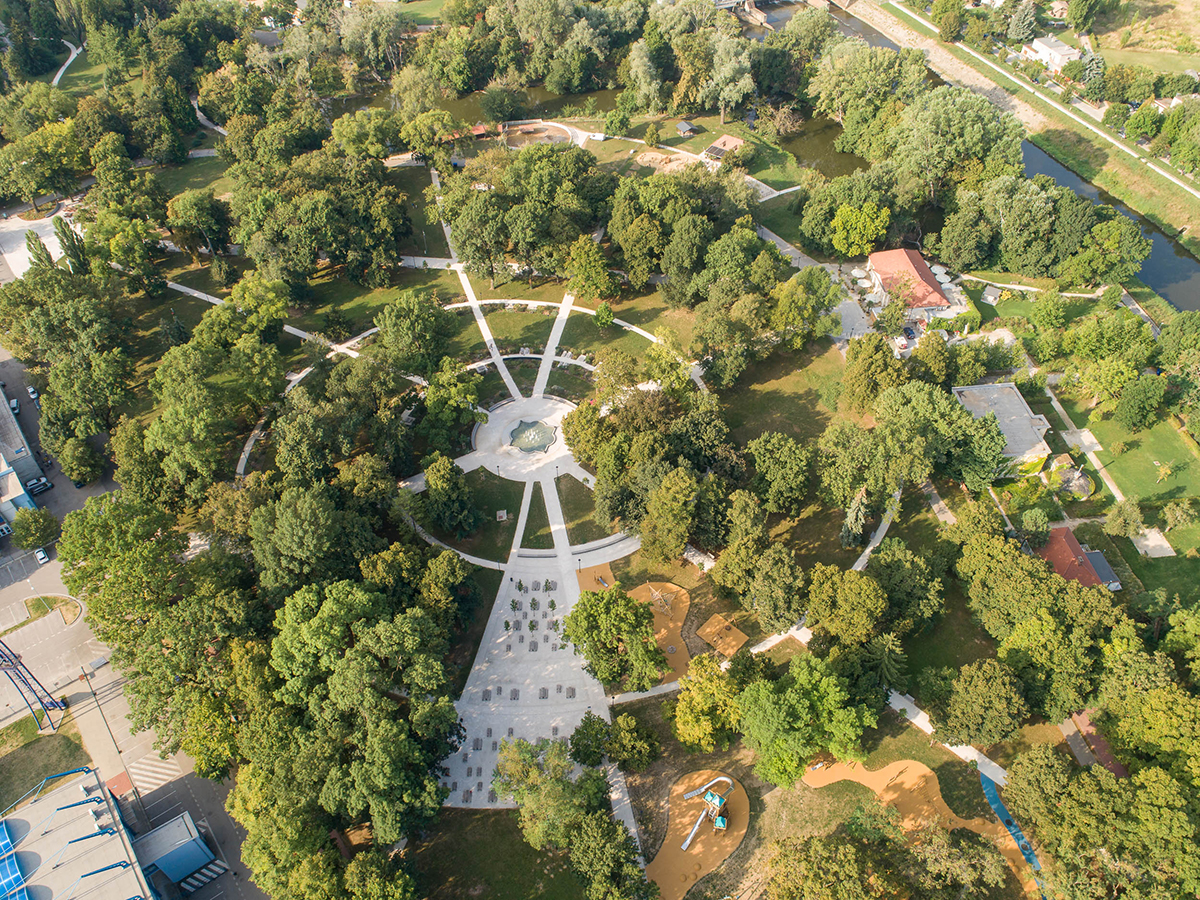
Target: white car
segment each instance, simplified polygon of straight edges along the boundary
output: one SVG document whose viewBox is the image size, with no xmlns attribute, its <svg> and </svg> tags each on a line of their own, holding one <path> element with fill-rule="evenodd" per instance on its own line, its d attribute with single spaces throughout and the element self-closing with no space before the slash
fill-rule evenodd
<svg viewBox="0 0 1200 900">
<path fill-rule="evenodd" d="M 40 566 L 49 563 L 49 557 L 43 548 L 39 548 L 34 551 L 35 558 Z"/>
<path fill-rule="evenodd" d="M 28 394 L 31 400 L 37 400 L 40 396 L 38 391 L 32 386 L 28 386 L 27 389 Z"/>
</svg>

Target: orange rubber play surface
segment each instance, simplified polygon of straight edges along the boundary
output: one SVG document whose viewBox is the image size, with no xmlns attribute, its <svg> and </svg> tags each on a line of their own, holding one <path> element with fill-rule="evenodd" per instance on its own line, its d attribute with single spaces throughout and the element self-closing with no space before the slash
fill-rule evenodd
<svg viewBox="0 0 1200 900">
<path fill-rule="evenodd" d="M 739 629 L 734 626 L 724 617 L 719 614 L 714 614 L 697 631 L 698 636 L 714 647 L 720 653 L 728 658 L 734 656 L 743 645 L 748 641 L 748 637 Z"/>
<path fill-rule="evenodd" d="M 713 770 L 702 770 L 684 775 L 672 786 L 670 794 L 668 832 L 658 853 L 646 868 L 647 877 L 659 886 L 662 900 L 680 900 L 695 883 L 714 870 L 739 846 L 747 831 L 749 803 L 742 785 L 734 778 L 734 789 L 729 793 L 726 805 L 727 829 L 722 832 L 715 831 L 710 821 L 703 823 L 686 852 L 680 848 L 705 806 L 701 795 L 684 800 L 685 794 L 726 773 Z M 726 786 L 722 784 L 714 787 L 719 790 Z"/>
<path fill-rule="evenodd" d="M 672 583 L 650 582 L 628 591 L 629 596 L 637 601 L 651 604 L 654 615 L 654 627 L 656 642 L 666 655 L 671 671 L 664 676 L 662 683 L 667 684 L 675 682 L 687 673 L 690 656 L 681 632 L 690 604 L 690 596 L 685 589 Z M 670 606 L 669 614 L 664 608 L 659 596 Z"/>
<path fill-rule="evenodd" d="M 899 760 L 875 771 L 868 770 L 856 762 L 828 764 L 818 769 L 810 768 L 803 777 L 803 782 L 814 789 L 845 780 L 850 780 L 868 787 L 886 804 L 900 812 L 902 828 L 912 830 L 928 822 L 940 822 L 949 829 L 965 828 L 991 839 L 1020 878 L 1025 878 L 1029 871 L 1026 861 L 1007 829 L 999 821 L 980 819 L 962 819 L 952 812 L 943 799 L 936 774 L 922 763 L 912 760 Z M 1025 888 L 1037 887 L 1031 878 Z"/>
</svg>

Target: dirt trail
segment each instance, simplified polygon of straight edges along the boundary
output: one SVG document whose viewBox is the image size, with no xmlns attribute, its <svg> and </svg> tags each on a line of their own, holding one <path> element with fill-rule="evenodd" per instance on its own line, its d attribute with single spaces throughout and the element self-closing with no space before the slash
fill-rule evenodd
<svg viewBox="0 0 1200 900">
<path fill-rule="evenodd" d="M 716 831 L 708 821 L 702 824 L 686 852 L 680 848 L 704 807 L 702 796 L 684 799 L 685 794 L 726 773 L 710 770 L 702 770 L 682 776 L 671 788 L 668 832 L 660 850 L 646 868 L 647 877 L 659 886 L 662 900 L 680 900 L 695 883 L 717 868 L 741 843 L 747 831 L 749 815 L 749 802 L 743 786 L 735 778 L 732 792 L 727 794 L 726 813 L 729 827 L 723 832 Z M 713 787 L 723 793 L 724 784 Z"/>
<path fill-rule="evenodd" d="M 1040 131 L 1048 126 L 1044 116 L 1027 103 L 1015 97 L 977 71 L 956 58 L 937 41 L 913 30 L 890 13 L 865 0 L 856 0 L 848 5 L 847 11 L 886 35 L 902 47 L 914 47 L 922 50 L 930 67 L 950 83 L 970 89 L 986 97 L 997 106 L 1012 114 L 1025 125 L 1029 131 Z"/>
<path fill-rule="evenodd" d="M 936 774 L 922 763 L 912 760 L 900 760 L 873 772 L 857 763 L 838 763 L 808 770 L 803 777 L 803 782 L 814 789 L 845 780 L 854 781 L 871 789 L 884 803 L 897 809 L 901 817 L 901 826 L 906 830 L 913 830 L 929 822 L 938 822 L 950 829 L 965 828 L 992 839 L 1018 877 L 1025 879 L 1029 872 L 1028 865 L 1008 830 L 999 821 L 959 818 L 943 800 Z M 1037 888 L 1030 878 L 1025 887 Z"/>
</svg>

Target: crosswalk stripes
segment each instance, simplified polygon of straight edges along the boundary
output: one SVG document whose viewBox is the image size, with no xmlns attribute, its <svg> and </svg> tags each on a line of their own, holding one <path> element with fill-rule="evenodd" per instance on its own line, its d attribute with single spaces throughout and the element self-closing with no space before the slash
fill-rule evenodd
<svg viewBox="0 0 1200 900">
<path fill-rule="evenodd" d="M 183 772 L 174 760 L 160 758 L 154 755 L 149 755 L 132 763 L 127 766 L 131 779 L 141 794 L 145 795 L 180 777 Z"/>
</svg>

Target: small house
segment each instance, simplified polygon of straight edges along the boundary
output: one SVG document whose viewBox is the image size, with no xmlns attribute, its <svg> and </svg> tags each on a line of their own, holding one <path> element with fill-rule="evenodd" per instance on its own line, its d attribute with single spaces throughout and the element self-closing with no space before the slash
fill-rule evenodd
<svg viewBox="0 0 1200 900">
<path fill-rule="evenodd" d="M 704 151 L 704 156 L 712 160 L 720 162 L 727 154 L 737 151 L 746 143 L 743 139 L 734 136 L 726 135 L 722 135 Z"/>
<path fill-rule="evenodd" d="M 685 138 L 693 136 L 699 133 L 699 128 L 690 122 L 681 120 L 677 123 L 676 128 L 678 135 Z"/>
<path fill-rule="evenodd" d="M 1079 49 L 1069 46 L 1054 36 L 1043 36 L 1035 39 L 1029 44 L 1023 46 L 1021 53 L 1023 59 L 1039 61 L 1051 71 L 1057 74 L 1067 62 L 1082 59 L 1082 53 Z"/>
<path fill-rule="evenodd" d="M 1051 427 L 1045 416 L 1034 413 L 1014 383 L 998 383 L 955 387 L 951 390 L 958 401 L 977 419 L 994 414 L 1001 432 L 1006 440 L 1003 456 L 1022 474 L 1033 474 L 1040 471 L 1051 451 L 1044 437 Z"/>
<path fill-rule="evenodd" d="M 1048 9 L 1049 15 L 1052 19 L 1063 21 L 1067 18 L 1069 6 L 1067 0 L 1054 0 L 1050 4 Z"/>
</svg>

